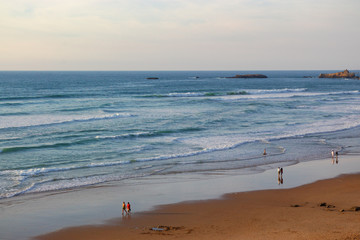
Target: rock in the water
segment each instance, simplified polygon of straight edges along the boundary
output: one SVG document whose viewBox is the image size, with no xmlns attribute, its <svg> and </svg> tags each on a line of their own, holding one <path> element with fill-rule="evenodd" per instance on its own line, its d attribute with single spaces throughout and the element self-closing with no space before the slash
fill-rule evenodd
<svg viewBox="0 0 360 240">
<path fill-rule="evenodd" d="M 232 77 L 225 77 L 228 78 L 267 78 L 267 76 L 262 74 L 247 74 L 243 75 L 236 75 Z"/>
<path fill-rule="evenodd" d="M 334 73 L 324 74 L 323 73 L 319 75 L 319 78 L 345 78 L 360 79 L 359 77 L 354 74 L 356 73 L 351 73 L 346 69 L 345 71 L 341 72 Z"/>
</svg>

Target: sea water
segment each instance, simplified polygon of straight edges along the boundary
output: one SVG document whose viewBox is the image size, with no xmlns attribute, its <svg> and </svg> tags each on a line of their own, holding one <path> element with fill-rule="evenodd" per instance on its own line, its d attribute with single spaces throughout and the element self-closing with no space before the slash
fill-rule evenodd
<svg viewBox="0 0 360 240">
<path fill-rule="evenodd" d="M 9 198 L 23 194 L 77 188 L 114 181 L 121 181 L 155 175 L 171 178 L 178 173 L 199 173 L 237 169 L 242 173 L 252 173 L 279 166 L 328 157 L 332 149 L 341 153 L 350 152 L 359 152 L 360 114 L 360 81 L 352 79 L 320 79 L 316 77 L 323 71 L 235 71 L 231 72 L 209 71 L 184 71 L 172 72 L 0 72 L 0 198 Z M 238 79 L 225 77 L 250 73 L 266 74 L 269 78 L 259 79 Z M 154 76 L 159 79 L 147 79 Z"/>
</svg>

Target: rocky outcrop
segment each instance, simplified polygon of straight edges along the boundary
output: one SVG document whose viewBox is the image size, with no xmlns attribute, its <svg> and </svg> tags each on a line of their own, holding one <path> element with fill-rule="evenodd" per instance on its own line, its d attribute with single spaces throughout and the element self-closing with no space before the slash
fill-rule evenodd
<svg viewBox="0 0 360 240">
<path fill-rule="evenodd" d="M 360 79 L 359 77 L 354 74 L 356 73 L 351 73 L 346 69 L 345 71 L 341 72 L 334 73 L 324 74 L 323 73 L 319 75 L 319 78 L 347 78 L 356 79 Z"/>
<path fill-rule="evenodd" d="M 247 74 L 245 75 L 236 75 L 232 77 L 225 77 L 228 78 L 267 78 L 267 77 L 266 75 L 258 74 Z"/>
</svg>

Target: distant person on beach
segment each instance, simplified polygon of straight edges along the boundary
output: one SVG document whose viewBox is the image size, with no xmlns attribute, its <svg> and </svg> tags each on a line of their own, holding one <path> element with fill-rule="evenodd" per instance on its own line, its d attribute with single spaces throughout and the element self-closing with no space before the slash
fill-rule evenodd
<svg viewBox="0 0 360 240">
<path fill-rule="evenodd" d="M 125 202 L 123 202 L 122 207 L 122 213 L 124 216 L 124 212 L 127 213 L 126 209 L 126 205 Z"/>
<path fill-rule="evenodd" d="M 263 154 L 264 156 L 267 155 L 266 150 L 266 149 L 265 147 Z"/>
<path fill-rule="evenodd" d="M 336 164 L 338 164 L 338 151 L 336 151 L 335 155 L 336 153 Z"/>
<path fill-rule="evenodd" d="M 278 176 L 282 176 L 283 172 L 284 172 L 283 168 L 279 167 L 278 168 Z"/>
<path fill-rule="evenodd" d="M 278 173 L 278 182 L 279 186 L 281 184 L 283 184 L 283 175 L 282 177 L 283 172 L 283 168 L 278 167 L 277 171 Z"/>
<path fill-rule="evenodd" d="M 334 156 L 334 150 L 331 151 L 332 159 Z"/>
<path fill-rule="evenodd" d="M 131 211 L 131 207 L 129 201 L 127 204 L 127 213 L 130 213 Z"/>
</svg>

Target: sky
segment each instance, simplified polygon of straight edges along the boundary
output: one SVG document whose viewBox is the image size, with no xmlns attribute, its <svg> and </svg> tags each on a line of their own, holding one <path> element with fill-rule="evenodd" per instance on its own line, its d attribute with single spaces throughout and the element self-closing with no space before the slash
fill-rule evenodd
<svg viewBox="0 0 360 240">
<path fill-rule="evenodd" d="M 327 70 L 360 69 L 360 0 L 170 0 L 0 0 L 0 70 L 227 70 Z"/>
</svg>

